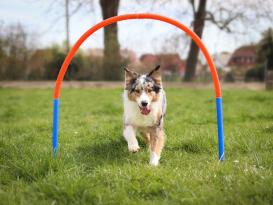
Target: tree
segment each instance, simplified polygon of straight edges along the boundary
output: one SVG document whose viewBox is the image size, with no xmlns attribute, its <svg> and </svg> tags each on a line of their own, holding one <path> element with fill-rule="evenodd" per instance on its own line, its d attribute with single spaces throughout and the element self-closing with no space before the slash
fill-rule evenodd
<svg viewBox="0 0 273 205">
<path fill-rule="evenodd" d="M 244 13 L 244 8 L 247 12 L 247 3 L 240 2 L 241 5 L 235 2 L 231 1 L 221 1 L 193 0 L 189 0 L 192 10 L 193 18 L 192 23 L 193 27 L 193 31 L 202 39 L 202 35 L 205 27 L 205 22 L 210 23 L 215 26 L 219 29 L 225 31 L 229 33 L 234 32 L 232 29 L 232 23 L 236 22 L 237 24 L 248 19 L 247 13 Z M 184 77 L 184 81 L 193 81 L 195 76 L 197 61 L 198 61 L 199 49 L 195 43 L 191 40 L 190 48 L 186 62 L 186 72 Z M 210 3 L 210 5 L 206 4 Z M 198 4 L 198 6 L 195 5 Z"/>
<path fill-rule="evenodd" d="M 1 70 L 1 74 L 0 78 L 3 79 L 13 80 L 24 79 L 26 78 L 28 66 L 28 62 L 30 51 L 28 47 L 28 36 L 26 31 L 21 24 L 14 24 L 16 25 L 3 26 L 0 32 L 0 50 Z"/>
<path fill-rule="evenodd" d="M 262 33 L 262 38 L 259 42 L 257 46 L 257 50 L 256 65 L 255 67 L 247 71 L 245 76 L 245 80 L 248 81 L 264 81 L 266 76 L 267 75 L 273 71 L 273 29 L 271 28 L 268 29 Z M 265 74 L 265 70 L 266 71 L 266 75 Z"/>
<path fill-rule="evenodd" d="M 190 0 L 186 1 L 172 0 L 153 0 L 152 5 L 162 7 L 163 4 L 176 4 L 176 7 L 180 7 L 180 15 L 179 15 L 181 19 L 191 17 L 191 22 L 190 26 L 195 33 L 202 39 L 204 30 L 208 26 L 216 26 L 220 30 L 224 31 L 228 33 L 237 34 L 242 34 L 246 35 L 248 31 L 252 28 L 257 32 L 257 26 L 256 22 L 259 20 L 266 20 L 268 24 L 272 24 L 273 17 L 272 8 L 273 4 L 272 0 L 239 1 L 233 0 L 226 1 L 220 0 Z M 196 67 L 198 59 L 199 53 L 199 49 L 191 39 L 190 47 L 187 58 L 186 68 L 186 72 L 184 78 L 185 81 L 193 81 L 195 76 Z M 139 3 L 148 2 L 143 0 L 135 0 Z"/>
<path fill-rule="evenodd" d="M 206 8 L 207 0 L 200 0 L 199 3 L 197 11 L 195 8 L 195 4 L 194 0 L 191 0 L 190 2 L 192 6 L 194 19 L 193 22 L 193 30 L 201 39 L 202 37 L 202 36 L 205 24 Z M 190 49 L 188 55 L 186 63 L 186 70 L 184 80 L 187 81 L 192 81 L 194 77 L 197 63 L 198 60 L 199 48 L 193 40 L 192 40 L 190 45 Z"/>
<path fill-rule="evenodd" d="M 65 42 L 64 40 L 66 52 L 69 52 L 70 48 L 70 21 L 71 17 L 81 9 L 85 3 L 92 3 L 93 0 L 53 0 L 49 3 L 48 7 L 45 12 L 46 14 L 54 12 L 53 11 L 55 6 L 56 8 L 60 7 L 63 7 L 64 11 L 63 9 L 64 12 L 59 12 L 58 10 L 58 14 L 56 17 L 52 22 L 52 23 L 48 29 L 49 30 L 53 28 L 53 27 L 57 25 L 56 22 L 63 18 L 65 19 L 65 27 L 64 25 L 65 31 Z"/>
<path fill-rule="evenodd" d="M 53 45 L 52 47 L 45 49 L 44 50 L 44 56 L 47 61 L 43 63 L 45 68 L 44 77 L 46 79 L 52 80 L 56 79 L 60 68 L 67 54 L 63 52 L 63 48 L 61 48 L 57 45 Z M 74 57 L 68 68 L 67 73 L 65 77 L 66 80 L 75 80 L 79 71 L 79 68 L 83 68 L 83 58 L 80 53 L 79 51 Z"/>
<path fill-rule="evenodd" d="M 0 66 L 0 79 L 2 79 L 4 75 L 4 61 L 6 57 L 4 51 L 4 41 L 3 26 L 1 22 L 0 23 L 0 63 L 1 61 Z"/>
<path fill-rule="evenodd" d="M 273 70 L 273 30 L 271 27 L 264 32 L 262 34 L 263 37 L 262 38 L 258 44 L 257 52 L 257 56 L 256 60 L 257 64 L 261 64 L 266 66 L 269 70 Z"/>
<path fill-rule="evenodd" d="M 198 3 L 198 8 L 196 11 L 196 0 L 190 0 L 189 2 L 192 8 L 193 16 L 193 31 L 202 39 L 202 34 L 205 27 L 205 22 L 209 23 L 226 32 L 235 34 L 240 32 L 240 25 L 243 29 L 241 30 L 244 34 L 246 30 L 254 24 L 252 23 L 257 21 L 262 19 L 269 22 L 272 22 L 273 17 L 272 13 L 270 9 L 273 5 L 272 1 L 268 0 L 244 1 L 227 1 L 217 0 L 213 1 L 199 0 Z M 198 58 L 199 50 L 192 41 L 191 44 L 187 59 L 186 69 L 186 73 L 184 77 L 184 81 L 193 81 L 195 73 L 195 69 Z M 211 4 L 206 6 L 209 2 Z M 253 29 L 257 30 L 255 26 Z"/>
<path fill-rule="evenodd" d="M 104 78 L 107 80 L 120 80 L 121 78 L 121 70 L 120 65 L 121 67 L 120 46 L 118 40 L 118 29 L 117 22 L 106 27 L 104 27 L 104 57 L 103 64 L 104 74 Z M 105 19 L 118 15 L 118 11 L 120 0 L 100 0 L 100 4 L 102 12 L 103 19 Z"/>
<path fill-rule="evenodd" d="M 69 0 L 65 0 L 65 12 L 66 28 L 66 49 L 68 53 L 70 49 L 70 21 L 69 6 Z"/>
<path fill-rule="evenodd" d="M 102 65 L 103 71 L 103 75 L 104 79 L 109 80 L 121 80 L 121 64 L 120 47 L 118 39 L 118 27 L 116 22 L 104 28 L 104 50 L 103 67 Z M 59 3 L 65 7 L 65 12 L 64 16 L 66 20 L 66 45 L 67 51 L 69 48 L 69 35 L 70 31 L 69 27 L 69 23 L 71 16 L 78 12 L 81 8 L 85 9 L 88 4 L 92 11 L 93 7 L 94 0 L 59 0 Z M 103 19 L 105 19 L 118 15 L 118 11 L 120 2 L 120 0 L 98 0 L 101 8 L 102 14 Z M 52 1 L 51 7 L 57 1 Z"/>
</svg>

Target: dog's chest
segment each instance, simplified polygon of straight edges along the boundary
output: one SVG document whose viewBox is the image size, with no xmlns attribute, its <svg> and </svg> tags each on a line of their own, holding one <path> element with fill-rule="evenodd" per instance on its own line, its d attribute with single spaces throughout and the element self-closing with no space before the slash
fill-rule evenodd
<svg viewBox="0 0 273 205">
<path fill-rule="evenodd" d="M 155 125 L 158 123 L 158 117 L 161 112 L 160 111 L 160 107 L 159 102 L 153 102 L 151 106 L 151 112 L 147 115 L 142 115 L 137 104 L 136 103 L 131 101 L 125 96 L 124 99 L 124 123 L 140 127 L 154 126 Z"/>
<path fill-rule="evenodd" d="M 130 105 L 126 107 L 124 115 L 125 120 L 124 118 L 126 124 L 130 124 L 136 126 L 143 127 L 150 126 L 154 126 L 157 122 L 157 112 L 156 114 L 155 109 L 152 108 L 151 112 L 147 115 L 145 115 L 141 114 L 138 107 L 134 105 Z"/>
</svg>

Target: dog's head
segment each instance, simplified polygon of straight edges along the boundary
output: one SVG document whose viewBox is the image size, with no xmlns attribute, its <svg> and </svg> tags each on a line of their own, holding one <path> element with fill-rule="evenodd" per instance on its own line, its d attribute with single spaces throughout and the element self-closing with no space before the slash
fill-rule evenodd
<svg viewBox="0 0 273 205">
<path fill-rule="evenodd" d="M 151 103 L 157 101 L 159 97 L 160 90 L 162 89 L 162 84 L 161 75 L 159 70 L 160 66 L 159 65 L 156 67 L 151 71 L 147 74 L 142 75 L 130 70 L 125 68 L 125 89 L 128 90 L 128 99 L 137 103 L 141 113 L 145 115 L 149 114 L 151 110 Z"/>
</svg>

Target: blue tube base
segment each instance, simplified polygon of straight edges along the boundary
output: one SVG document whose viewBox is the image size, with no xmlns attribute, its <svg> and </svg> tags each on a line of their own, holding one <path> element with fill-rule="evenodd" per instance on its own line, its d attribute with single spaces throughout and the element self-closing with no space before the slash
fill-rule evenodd
<svg viewBox="0 0 273 205">
<path fill-rule="evenodd" d="M 56 158 L 58 147 L 58 134 L 59 118 L 59 99 L 54 99 L 53 104 L 53 121 L 52 138 L 52 145 L 54 158 Z"/>
<path fill-rule="evenodd" d="M 222 98 L 216 98 L 216 102 L 217 116 L 218 133 L 218 157 L 220 161 L 223 161 L 224 159 L 224 136 L 223 119 L 222 102 Z"/>
<path fill-rule="evenodd" d="M 217 119 L 218 131 L 218 157 L 220 161 L 223 161 L 224 159 L 224 136 L 223 119 L 222 102 L 222 98 L 216 98 Z M 54 158 L 56 158 L 58 149 L 58 136 L 59 116 L 59 99 L 54 99 L 53 104 L 53 120 L 52 139 L 52 146 L 53 150 Z"/>
</svg>

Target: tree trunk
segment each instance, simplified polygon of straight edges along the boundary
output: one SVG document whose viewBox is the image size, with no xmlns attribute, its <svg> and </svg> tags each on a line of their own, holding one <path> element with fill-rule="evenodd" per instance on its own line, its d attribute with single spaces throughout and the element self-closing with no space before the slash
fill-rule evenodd
<svg viewBox="0 0 273 205">
<path fill-rule="evenodd" d="M 104 27 L 104 50 L 103 69 L 104 79 L 107 80 L 120 80 L 122 71 L 121 66 L 120 48 L 118 40 L 118 29 L 117 22 L 106 27 Z M 119 5 L 120 0 L 100 0 L 100 4 L 102 12 L 103 18 L 104 19 L 118 15 L 118 11 Z"/>
<path fill-rule="evenodd" d="M 184 78 L 184 81 L 193 81 L 195 76 L 197 61 L 198 63 L 199 48 L 192 39 L 189 52 L 186 63 L 186 70 Z M 205 23 L 206 7 L 207 0 L 199 0 L 199 4 L 197 12 L 195 12 L 194 17 L 193 26 L 193 30 L 201 39 L 202 37 L 203 31 Z"/>
<path fill-rule="evenodd" d="M 66 43 L 65 41 L 66 47 L 66 52 L 68 53 L 70 49 L 70 27 L 69 29 L 70 23 L 69 8 L 69 0 L 65 0 L 65 22 L 66 26 L 65 24 L 66 30 Z"/>
</svg>

